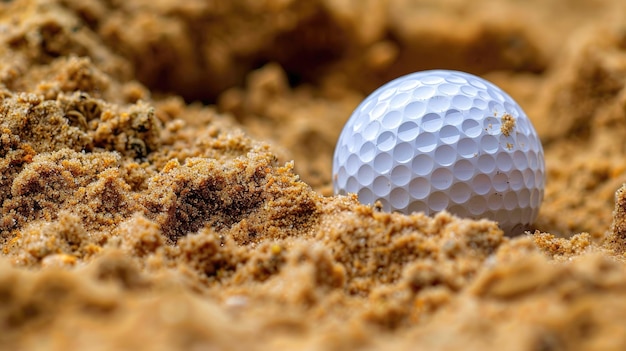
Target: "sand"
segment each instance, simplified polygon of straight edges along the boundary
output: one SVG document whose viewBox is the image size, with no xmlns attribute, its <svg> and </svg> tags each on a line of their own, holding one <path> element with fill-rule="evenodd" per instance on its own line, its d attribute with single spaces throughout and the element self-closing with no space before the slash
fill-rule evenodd
<svg viewBox="0 0 626 351">
<path fill-rule="evenodd" d="M 0 197 L 0 349 L 13 350 L 140 350 L 626 350 L 626 135 L 626 5 L 620 0 L 495 1 L 345 0 L 190 1 L 168 0 L 18 0 L 0 3 Z M 332 196 L 331 165 L 335 141 L 352 110 L 370 91 L 398 75 L 431 68 L 459 69 L 483 76 L 501 86 L 523 106 L 539 133 L 545 149 L 547 181 L 544 203 L 532 231 L 510 239 L 492 221 L 457 218 L 444 212 L 434 216 L 389 214 L 374 206 L 360 205 L 354 196 Z"/>
</svg>

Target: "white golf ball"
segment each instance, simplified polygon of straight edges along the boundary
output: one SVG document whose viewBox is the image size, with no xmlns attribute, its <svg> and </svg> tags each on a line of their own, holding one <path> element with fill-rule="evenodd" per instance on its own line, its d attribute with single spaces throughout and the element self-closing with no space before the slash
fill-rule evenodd
<svg viewBox="0 0 626 351">
<path fill-rule="evenodd" d="M 333 165 L 333 181 L 335 194 L 357 193 L 360 203 L 371 204 L 380 201 L 384 210 L 408 213 L 420 211 L 429 215 L 445 210 L 461 217 L 478 219 L 485 218 L 497 221 L 507 235 L 523 233 L 536 218 L 543 198 L 545 182 L 545 169 L 542 145 L 531 122 L 517 103 L 505 92 L 493 84 L 479 77 L 463 72 L 443 70 L 432 70 L 410 74 L 396 79 L 384 85 L 371 94 L 357 107 L 343 129 L 336 146 Z"/>
</svg>

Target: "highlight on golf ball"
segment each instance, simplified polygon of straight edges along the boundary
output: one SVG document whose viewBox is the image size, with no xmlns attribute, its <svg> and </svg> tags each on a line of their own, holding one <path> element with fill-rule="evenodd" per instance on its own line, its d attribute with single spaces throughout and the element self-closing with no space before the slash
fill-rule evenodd
<svg viewBox="0 0 626 351">
<path fill-rule="evenodd" d="M 444 70 L 433 70 L 414 73 L 395 79 L 376 90 L 357 107 L 343 129 L 335 149 L 333 165 L 333 185 L 336 194 L 356 193 L 361 203 L 372 204 L 380 200 L 384 210 L 410 213 L 420 211 L 430 215 L 445 210 L 460 217 L 477 219 L 484 218 L 496 221 L 507 235 L 516 235 L 527 229 L 537 217 L 544 193 L 545 179 L 545 167 L 542 145 L 530 120 L 517 103 L 499 87 L 479 77 L 464 72 Z"/>
</svg>

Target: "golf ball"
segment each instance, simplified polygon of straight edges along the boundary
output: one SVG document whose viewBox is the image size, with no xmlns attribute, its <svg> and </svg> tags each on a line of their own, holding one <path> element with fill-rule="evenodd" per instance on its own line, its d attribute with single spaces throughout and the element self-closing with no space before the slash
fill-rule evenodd
<svg viewBox="0 0 626 351">
<path fill-rule="evenodd" d="M 481 78 L 464 72 L 444 70 L 433 70 L 414 73 L 395 79 L 376 90 L 357 107 L 343 129 L 335 149 L 333 165 L 333 179 L 334 191 L 339 194 L 356 193 L 361 203 L 370 204 L 380 201 L 384 210 L 406 213 L 423 212 L 429 215 L 445 210 L 460 217 L 479 219 L 484 218 L 496 221 L 507 235 L 516 235 L 528 229 L 537 216 L 543 198 L 545 182 L 545 169 L 542 145 L 530 120 L 517 103 L 505 92 L 493 84 Z"/>
</svg>

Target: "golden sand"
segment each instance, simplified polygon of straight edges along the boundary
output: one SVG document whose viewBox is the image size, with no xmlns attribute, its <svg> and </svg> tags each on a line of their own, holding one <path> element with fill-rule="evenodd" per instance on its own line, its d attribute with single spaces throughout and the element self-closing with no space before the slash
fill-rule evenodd
<svg viewBox="0 0 626 351">
<path fill-rule="evenodd" d="M 253 1 L 165 0 L 18 0 L 0 3 L 0 191 L 3 200 L 0 221 L 0 349 L 91 350 L 304 350 L 625 350 L 626 341 L 626 144 L 626 6 L 621 0 L 569 1 L 284 0 Z M 531 233 L 507 239 L 494 221 L 458 219 L 444 212 L 433 217 L 383 213 L 375 206 L 361 206 L 354 196 L 332 196 L 330 168 L 336 139 L 351 111 L 372 89 L 401 74 L 432 68 L 459 69 L 484 76 L 509 92 L 528 112 L 544 144 L 548 179 L 543 207 Z M 503 126 L 514 128 L 515 121 L 509 118 Z"/>
</svg>

